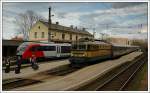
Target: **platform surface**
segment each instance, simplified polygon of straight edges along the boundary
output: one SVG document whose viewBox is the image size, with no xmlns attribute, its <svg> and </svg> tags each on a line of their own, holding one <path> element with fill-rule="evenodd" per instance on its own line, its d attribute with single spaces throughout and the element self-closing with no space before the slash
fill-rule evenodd
<svg viewBox="0 0 150 93">
<path fill-rule="evenodd" d="M 37 70 L 33 70 L 31 66 L 24 68 L 19 71 L 22 73 L 17 74 L 16 75 L 14 71 L 10 71 L 9 73 L 5 73 L 3 70 L 2 75 L 2 80 L 7 79 L 16 78 L 20 78 L 25 77 L 39 73 L 52 69 L 56 67 L 69 64 L 69 61 L 67 60 L 54 60 L 56 61 L 51 61 L 45 62 L 39 65 L 39 69 Z"/>
<path fill-rule="evenodd" d="M 101 76 L 114 68 L 119 66 L 127 62 L 133 62 L 131 61 L 142 54 L 142 52 L 135 52 L 131 53 L 127 55 L 121 57 L 117 59 L 105 61 L 100 63 L 83 68 L 66 76 L 63 78 L 56 80 L 58 81 L 47 82 L 49 81 L 42 83 L 31 86 L 27 86 L 19 88 L 14 89 L 12 90 L 16 90 L 25 91 L 23 90 L 30 91 L 34 90 L 36 91 L 40 91 L 44 90 L 49 91 L 60 91 L 69 90 L 73 90 L 85 85 L 90 82 Z"/>
</svg>

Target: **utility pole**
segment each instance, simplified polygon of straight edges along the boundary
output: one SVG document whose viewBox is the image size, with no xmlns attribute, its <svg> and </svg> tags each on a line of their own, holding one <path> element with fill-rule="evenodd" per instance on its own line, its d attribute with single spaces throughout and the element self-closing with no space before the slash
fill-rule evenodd
<svg viewBox="0 0 150 93">
<path fill-rule="evenodd" d="M 100 38 L 103 40 L 104 40 L 104 36 L 105 34 L 104 33 L 100 33 L 102 37 Z"/>
<path fill-rule="evenodd" d="M 138 26 L 139 32 L 138 30 L 139 35 L 142 31 L 142 24 L 139 24 Z"/>
<path fill-rule="evenodd" d="M 142 33 L 142 25 L 141 23 L 140 33 Z"/>
<path fill-rule="evenodd" d="M 51 7 L 49 7 L 49 14 L 48 25 L 49 25 L 48 28 L 48 42 L 51 42 Z"/>
<path fill-rule="evenodd" d="M 95 39 L 95 35 L 96 31 L 95 33 L 95 28 L 93 28 L 93 36 Z"/>
</svg>

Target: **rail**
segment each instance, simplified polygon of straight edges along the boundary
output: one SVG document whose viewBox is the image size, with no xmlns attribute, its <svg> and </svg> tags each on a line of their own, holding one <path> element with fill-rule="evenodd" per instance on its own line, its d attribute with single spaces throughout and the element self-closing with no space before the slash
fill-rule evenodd
<svg viewBox="0 0 150 93">
<path fill-rule="evenodd" d="M 113 69 L 107 73 L 106 73 L 100 77 L 99 77 L 96 79 L 81 87 L 77 89 L 74 90 L 78 91 L 100 91 L 98 90 L 103 91 L 113 91 L 124 90 L 124 89 L 128 84 L 135 74 L 145 62 L 146 61 L 147 61 L 147 55 L 146 57 L 144 53 L 143 55 L 137 57 L 131 62 L 127 62 L 124 64 Z M 143 60 L 144 58 L 145 60 Z"/>
<path fill-rule="evenodd" d="M 51 79 L 59 76 L 62 77 L 76 71 L 80 69 L 81 68 L 75 68 L 71 67 L 68 65 L 62 65 L 64 66 L 60 66 L 50 70 L 43 72 L 39 73 L 35 75 L 30 76 L 22 78 L 15 78 L 7 80 L 3 80 L 3 85 L 2 83 L 3 89 L 4 90 L 9 90 L 19 87 L 21 87 L 34 84 L 40 83 L 48 79 L 50 80 Z"/>
<path fill-rule="evenodd" d="M 142 58 L 135 60 L 137 61 L 133 63 L 128 66 L 112 77 L 106 81 L 104 81 L 106 82 L 98 86 L 93 90 L 98 91 L 96 90 L 100 91 L 98 90 L 105 91 L 103 90 L 107 91 L 111 91 L 118 90 L 120 91 L 124 89 L 126 85 L 130 82 L 131 79 L 132 81 L 132 78 L 135 74 L 140 68 L 147 60 L 148 59 L 144 59 L 143 61 L 143 56 Z"/>
</svg>

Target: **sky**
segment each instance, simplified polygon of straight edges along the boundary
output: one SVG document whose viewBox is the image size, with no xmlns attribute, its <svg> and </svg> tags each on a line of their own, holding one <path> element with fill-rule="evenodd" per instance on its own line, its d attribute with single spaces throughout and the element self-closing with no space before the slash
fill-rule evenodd
<svg viewBox="0 0 150 93">
<path fill-rule="evenodd" d="M 52 16 L 52 21 L 53 23 L 58 22 L 62 25 L 67 26 L 73 25 L 74 27 L 76 26 L 79 28 L 84 28 L 91 33 L 96 32 L 95 35 L 96 38 L 101 38 L 101 33 L 104 33 L 111 37 L 119 37 L 143 39 L 147 39 L 147 35 L 148 31 L 147 29 L 148 23 L 148 13 L 147 9 L 148 9 L 147 3 L 135 2 L 107 2 L 90 2 L 80 3 L 82 2 L 70 3 L 61 2 L 55 3 L 49 2 L 43 3 L 45 2 L 35 3 L 25 3 L 3 2 L 3 6 L 2 10 L 3 16 L 2 15 L 3 22 L 3 26 L 2 24 L 3 30 L 3 39 L 10 39 L 17 35 L 17 29 L 18 27 L 13 22 L 18 15 L 19 13 L 23 13 L 27 11 L 27 10 L 31 10 L 35 12 L 39 15 L 44 17 L 44 18 L 48 19 L 48 9 L 50 5 L 52 8 L 52 14 L 54 14 L 53 18 Z"/>
</svg>

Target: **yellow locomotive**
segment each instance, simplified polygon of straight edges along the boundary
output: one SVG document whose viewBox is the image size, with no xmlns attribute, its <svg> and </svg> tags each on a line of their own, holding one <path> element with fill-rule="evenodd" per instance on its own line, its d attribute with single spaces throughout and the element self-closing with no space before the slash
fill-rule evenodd
<svg viewBox="0 0 150 93">
<path fill-rule="evenodd" d="M 69 60 L 71 64 L 92 64 L 100 60 L 112 58 L 120 56 L 134 51 L 140 48 L 136 46 L 124 46 L 114 45 L 110 43 L 102 41 L 96 41 L 92 39 L 87 39 L 87 38 L 85 39 L 81 39 L 80 41 L 72 43 L 71 54 L 71 56 Z"/>
</svg>

